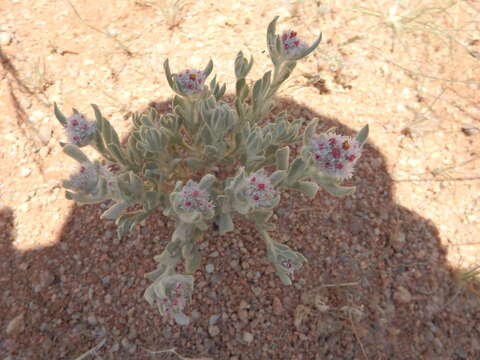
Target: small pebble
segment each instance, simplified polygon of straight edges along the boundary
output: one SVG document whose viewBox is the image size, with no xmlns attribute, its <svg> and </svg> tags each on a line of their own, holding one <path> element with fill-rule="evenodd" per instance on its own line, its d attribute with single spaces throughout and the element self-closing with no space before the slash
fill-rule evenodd
<svg viewBox="0 0 480 360">
<path fill-rule="evenodd" d="M 480 134 L 480 128 L 479 128 L 472 126 L 468 126 L 466 127 L 462 127 L 461 130 L 466 136 L 472 136 Z"/>
<path fill-rule="evenodd" d="M 113 352 L 117 352 L 120 348 L 120 347 L 119 343 L 115 343 L 111 348 L 110 351 Z"/>
<path fill-rule="evenodd" d="M 49 271 L 42 271 L 40 274 L 40 287 L 42 288 L 46 288 L 53 284 L 55 280 L 55 276 Z"/>
<path fill-rule="evenodd" d="M 52 129 L 50 126 L 46 125 L 43 125 L 38 128 L 38 134 L 39 138 L 44 146 L 48 144 L 52 136 Z"/>
<path fill-rule="evenodd" d="M 221 314 L 215 314 L 217 315 L 212 315 L 209 320 L 209 324 L 212 325 L 216 323 L 221 317 Z"/>
<path fill-rule="evenodd" d="M 278 297 L 274 297 L 273 300 L 273 310 L 274 314 L 278 315 L 282 314 L 284 310 L 281 301 Z"/>
<path fill-rule="evenodd" d="M 252 289 L 251 287 L 252 291 L 255 295 L 256 296 L 260 296 L 262 292 L 262 289 L 259 287 L 252 287 Z"/>
<path fill-rule="evenodd" d="M 250 306 L 246 301 L 242 299 L 239 304 L 239 309 L 248 309 Z"/>
<path fill-rule="evenodd" d="M 89 315 L 87 319 L 87 321 L 90 325 L 95 326 L 97 324 L 97 320 L 94 315 Z"/>
<path fill-rule="evenodd" d="M 108 294 L 105 296 L 105 303 L 107 304 L 111 304 L 112 300 L 112 295 Z"/>
<path fill-rule="evenodd" d="M 207 273 L 212 273 L 214 270 L 214 265 L 212 264 L 207 264 L 205 268 Z"/>
<path fill-rule="evenodd" d="M 6 330 L 7 335 L 15 335 L 20 333 L 24 331 L 25 327 L 24 313 L 21 313 L 21 314 L 17 316 L 8 323 Z"/>
<path fill-rule="evenodd" d="M 247 343 L 248 344 L 249 344 L 253 341 L 254 337 L 253 334 L 252 334 L 248 332 L 244 332 L 243 337 L 243 341 Z"/>
<path fill-rule="evenodd" d="M 31 174 L 32 170 L 30 168 L 24 167 L 20 169 L 20 175 L 23 177 L 27 177 Z"/>
<path fill-rule="evenodd" d="M 122 346 L 126 349 L 128 349 L 131 345 L 126 337 L 122 339 L 121 342 Z"/>
<path fill-rule="evenodd" d="M 12 37 L 13 38 L 11 34 L 6 32 L 0 32 L 0 44 L 1 46 L 5 46 L 9 45 L 12 41 Z"/>
<path fill-rule="evenodd" d="M 199 319 L 201 316 L 200 312 L 199 312 L 195 310 L 195 312 L 194 310 L 191 314 L 192 319 Z"/>
<path fill-rule="evenodd" d="M 412 296 L 410 292 L 404 287 L 402 286 L 398 286 L 397 290 L 395 291 L 394 298 L 397 301 L 401 303 L 408 303 L 412 300 Z"/>
<path fill-rule="evenodd" d="M 208 330 L 209 334 L 213 337 L 213 336 L 217 336 L 220 332 L 220 330 L 217 326 L 213 325 L 211 326 L 209 326 Z"/>
</svg>

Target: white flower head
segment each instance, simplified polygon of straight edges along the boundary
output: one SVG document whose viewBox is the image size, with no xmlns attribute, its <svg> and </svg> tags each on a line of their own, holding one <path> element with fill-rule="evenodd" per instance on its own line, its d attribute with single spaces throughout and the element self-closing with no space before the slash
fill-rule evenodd
<svg viewBox="0 0 480 360">
<path fill-rule="evenodd" d="M 207 191 L 201 188 L 195 181 L 189 180 L 180 192 L 180 203 L 179 207 L 183 210 L 188 211 L 192 211 L 196 210 L 202 213 L 211 211 L 215 206 L 213 202 L 209 200 L 209 195 Z"/>
<path fill-rule="evenodd" d="M 163 276 L 156 280 L 147 290 L 145 294 L 147 300 L 151 305 L 155 304 L 159 310 L 161 314 L 169 320 L 173 320 L 180 325 L 188 325 L 189 321 L 189 317 L 184 314 L 184 310 L 191 297 L 191 294 L 193 290 L 193 277 L 188 275 L 175 274 Z"/>
<path fill-rule="evenodd" d="M 332 132 L 330 132 L 311 138 L 311 148 L 314 159 L 318 168 L 329 175 L 340 180 L 350 178 L 353 174 L 354 166 L 361 154 L 362 150 L 362 146 L 357 140 L 352 137 L 338 135 Z"/>
<path fill-rule="evenodd" d="M 187 286 L 182 282 L 178 282 L 172 285 L 166 289 L 166 293 L 164 297 L 157 299 L 157 304 L 159 308 L 160 312 L 168 317 L 173 317 L 175 313 L 181 313 L 184 309 L 187 304 L 187 300 L 190 295 L 188 292 Z"/>
<path fill-rule="evenodd" d="M 287 260 L 282 261 L 281 265 L 286 271 L 289 277 L 293 280 L 294 280 L 294 272 L 302 267 L 302 264 L 300 263 L 295 263 L 291 260 L 289 259 L 285 259 Z"/>
<path fill-rule="evenodd" d="M 204 86 L 205 77 L 202 71 L 194 69 L 187 69 L 178 74 L 175 75 L 178 83 L 180 86 L 180 90 L 181 90 L 188 95 L 198 93 L 202 91 Z"/>
<path fill-rule="evenodd" d="M 263 171 L 259 171 L 249 176 L 246 180 L 246 194 L 249 204 L 254 208 L 261 207 L 268 208 L 274 206 L 278 196 L 277 192 L 272 185 L 268 176 L 265 175 Z"/>
<path fill-rule="evenodd" d="M 288 58 L 294 58 L 300 56 L 308 47 L 308 45 L 298 37 L 296 32 L 291 30 L 287 30 L 282 33 L 281 38 L 284 52 Z"/>
<path fill-rule="evenodd" d="M 81 163 L 76 173 L 73 173 L 68 180 L 64 181 L 64 184 L 66 187 L 76 191 L 86 192 L 90 192 L 94 189 L 97 184 L 99 176 L 99 171 L 98 167 L 94 164 L 89 162 L 84 162 L 86 163 Z"/>
<path fill-rule="evenodd" d="M 80 147 L 85 146 L 90 142 L 91 136 L 95 131 L 96 127 L 95 122 L 87 120 L 83 114 L 78 113 L 74 113 L 73 115 L 66 119 L 65 126 L 68 142 L 76 145 Z"/>
</svg>

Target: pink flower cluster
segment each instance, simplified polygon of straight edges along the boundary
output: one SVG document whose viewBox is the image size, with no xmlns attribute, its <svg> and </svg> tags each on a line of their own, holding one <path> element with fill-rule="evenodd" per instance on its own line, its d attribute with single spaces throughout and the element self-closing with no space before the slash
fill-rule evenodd
<svg viewBox="0 0 480 360">
<path fill-rule="evenodd" d="M 182 312 L 186 305 L 187 301 L 187 295 L 186 288 L 184 284 L 178 281 L 172 288 L 169 295 L 159 299 L 159 305 L 161 308 L 162 312 L 168 316 L 174 313 Z"/>
<path fill-rule="evenodd" d="M 318 168 L 325 172 L 331 176 L 343 180 L 351 177 L 353 173 L 355 163 L 361 155 L 362 147 L 360 143 L 351 137 L 343 136 L 332 133 L 325 133 L 311 139 L 312 152 Z"/>
<path fill-rule="evenodd" d="M 302 266 L 300 265 L 296 265 L 289 259 L 282 261 L 281 265 L 286 269 L 289 277 L 293 280 L 294 278 L 294 272 L 300 268 Z"/>
<path fill-rule="evenodd" d="M 77 173 L 71 174 L 69 181 L 73 190 L 88 192 L 92 190 L 96 185 L 98 181 L 98 170 L 94 164 L 90 163 L 82 163 L 79 168 Z"/>
<path fill-rule="evenodd" d="M 284 31 L 281 37 L 283 48 L 288 58 L 289 57 L 295 57 L 300 55 L 308 48 L 307 44 L 297 37 L 297 32 L 290 30 L 286 30 L 288 31 Z"/>
<path fill-rule="evenodd" d="M 84 115 L 78 113 L 74 113 L 71 117 L 67 118 L 64 126 L 67 134 L 68 142 L 74 144 L 78 146 L 83 146 L 87 145 L 87 138 L 95 132 L 95 123 L 87 120 Z"/>
<path fill-rule="evenodd" d="M 273 206 L 274 201 L 277 196 L 277 192 L 276 191 L 271 184 L 270 180 L 263 172 L 258 172 L 251 175 L 247 178 L 247 188 L 246 192 L 250 205 L 254 207 L 269 207 Z"/>
<path fill-rule="evenodd" d="M 213 202 L 209 200 L 209 194 L 204 190 L 200 188 L 198 184 L 190 180 L 186 184 L 181 191 L 181 202 L 180 206 L 183 210 L 192 211 L 196 210 L 202 212 L 209 210 L 214 208 L 215 206 Z"/>
<path fill-rule="evenodd" d="M 192 69 L 188 69 L 176 75 L 179 84 L 182 91 L 189 95 L 195 93 L 202 91 L 203 89 L 205 78 L 202 71 Z"/>
</svg>

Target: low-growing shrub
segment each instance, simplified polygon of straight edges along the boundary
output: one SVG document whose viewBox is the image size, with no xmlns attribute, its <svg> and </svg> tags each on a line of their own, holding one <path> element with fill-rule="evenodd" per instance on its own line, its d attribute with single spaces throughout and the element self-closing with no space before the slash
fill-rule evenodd
<svg viewBox="0 0 480 360">
<path fill-rule="evenodd" d="M 103 117 L 98 107 L 94 105 L 95 121 L 91 121 L 74 109 L 73 115 L 66 118 L 55 104 L 55 115 L 66 130 L 68 143 L 62 144 L 64 152 L 79 162 L 79 171 L 63 182 L 67 198 L 80 203 L 96 203 L 111 199 L 114 203 L 101 217 L 116 221 L 119 237 L 131 230 L 158 209 L 176 221 L 176 228 L 169 243 L 161 254 L 154 258 L 158 264 L 156 270 L 146 275 L 153 283 L 145 291 L 145 298 L 151 304 L 157 306 L 161 314 L 185 326 L 190 320 L 183 312 L 194 288 L 193 274 L 202 262 L 198 242 L 214 222 L 222 235 L 234 229 L 233 216 L 240 215 L 252 221 L 265 243 L 268 257 L 281 281 L 290 286 L 295 273 L 306 260 L 304 256 L 268 236 L 273 227 L 268 221 L 280 200 L 282 190 L 293 189 L 313 199 L 320 187 L 336 196 L 344 196 L 352 193 L 356 188 L 341 185 L 342 181 L 351 177 L 368 134 L 368 126 L 364 127 L 355 138 L 336 134 L 334 128 L 317 134 L 318 119 L 311 120 L 302 132 L 303 118 L 289 122 L 285 113 L 279 114 L 274 121 L 267 121 L 266 117 L 273 108 L 273 99 L 280 86 L 290 75 L 299 61 L 315 50 L 321 40 L 321 36 L 310 46 L 290 30 L 276 35 L 276 17 L 270 24 L 267 31 L 268 50 L 273 64 L 273 72 L 269 71 L 250 88 L 245 80 L 253 65 L 253 59 L 248 60 L 240 51 L 235 59 L 236 93 L 233 108 L 222 100 L 227 86 L 217 83 L 216 76 L 206 86 L 206 80 L 213 70 L 212 60 L 203 70 L 191 69 L 172 74 L 168 61 L 164 63 L 166 78 L 175 94 L 172 113 L 158 114 L 153 108 L 146 114 L 134 114 L 133 119 L 133 130 L 125 145 L 121 144 L 119 137 L 107 119 Z M 91 145 L 106 159 L 108 167 L 97 161 L 92 162 L 79 148 Z M 290 144 L 302 143 L 301 151 L 294 159 L 290 159 Z M 185 274 L 177 274 L 177 266 L 183 258 Z"/>
</svg>

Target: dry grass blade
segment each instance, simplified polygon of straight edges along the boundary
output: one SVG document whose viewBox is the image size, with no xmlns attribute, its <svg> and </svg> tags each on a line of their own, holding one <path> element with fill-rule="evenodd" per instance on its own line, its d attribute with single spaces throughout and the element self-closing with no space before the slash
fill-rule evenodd
<svg viewBox="0 0 480 360">
<path fill-rule="evenodd" d="M 477 266 L 473 269 L 462 274 L 461 273 L 460 279 L 465 281 L 468 280 L 476 278 L 479 274 L 480 276 L 480 265 L 478 266 Z"/>
<path fill-rule="evenodd" d="M 433 176 L 437 176 L 449 171 L 463 166 L 473 162 L 480 158 L 480 156 L 476 156 L 472 158 L 459 164 L 450 166 L 443 168 L 439 168 L 431 170 L 431 172 Z"/>
<path fill-rule="evenodd" d="M 412 36 L 422 33 L 438 40 L 449 49 L 450 57 L 457 53 L 453 49 L 455 44 L 476 60 L 480 59 L 476 52 L 469 48 L 468 44 L 461 40 L 458 35 L 462 32 L 468 33 L 467 26 L 477 24 L 475 15 L 471 21 L 466 21 L 460 26 L 455 27 L 451 26 L 441 26 L 440 23 L 445 23 L 445 19 L 450 19 L 460 6 L 461 1 L 445 1 L 443 5 L 438 1 L 405 1 L 401 2 L 397 0 L 391 3 L 387 2 L 383 8 L 373 6 L 369 8 L 364 6 L 353 6 L 347 10 L 352 10 L 368 17 L 373 17 L 377 19 L 374 25 L 367 29 L 366 34 L 375 28 L 385 28 L 391 32 L 392 43 L 390 52 L 394 52 L 395 44 L 402 34 L 408 34 Z M 430 75 L 428 72 L 414 71 L 403 69 L 413 75 L 422 76 L 429 79 L 435 80 L 439 80 L 452 83 L 463 83 L 468 84 L 476 82 L 467 80 L 443 79 Z M 400 41 L 405 50 L 408 51 L 409 46 Z"/>
<path fill-rule="evenodd" d="M 476 265 L 473 269 L 467 271 L 459 269 L 455 270 L 454 275 L 459 286 L 459 290 L 456 292 L 459 293 L 463 289 L 467 290 L 480 297 L 480 265 Z M 456 298 L 457 294 L 456 293 L 451 302 Z"/>
<path fill-rule="evenodd" d="M 98 351 L 103 347 L 106 342 L 106 338 L 103 339 L 103 340 L 94 347 L 78 357 L 74 360 L 82 360 L 86 358 L 91 355 L 94 356 L 96 355 L 97 351 Z"/>
<path fill-rule="evenodd" d="M 343 287 L 354 286 L 359 285 L 359 281 L 355 281 L 357 282 L 351 282 L 335 284 L 326 284 L 319 286 L 324 288 L 333 287 Z"/>
<path fill-rule="evenodd" d="M 162 0 L 160 5 L 155 7 L 159 9 L 163 16 L 169 28 L 171 29 L 178 26 L 179 22 L 178 18 L 183 9 L 189 2 L 185 0 Z"/>
<path fill-rule="evenodd" d="M 359 344 L 363 355 L 365 359 L 369 359 L 360 338 L 356 328 L 354 324 L 353 318 L 351 312 L 348 312 L 349 316 L 349 318 L 355 337 L 357 340 Z"/>
<path fill-rule="evenodd" d="M 52 83 L 47 77 L 47 70 L 45 60 L 43 57 L 39 57 L 33 65 L 33 68 L 30 80 L 28 84 L 35 92 L 39 93 L 43 93 Z"/>
<path fill-rule="evenodd" d="M 181 360 L 214 360 L 211 358 L 202 357 L 196 358 L 198 357 L 193 358 L 189 357 L 185 357 L 178 353 L 174 347 L 171 347 L 173 348 L 163 350 L 153 351 L 146 348 L 142 348 L 150 354 L 153 355 L 168 354 L 172 354 L 176 356 Z"/>
<path fill-rule="evenodd" d="M 77 17 L 81 22 L 91 29 L 102 34 L 116 42 L 122 50 L 127 56 L 133 56 L 133 54 L 129 48 L 115 36 L 92 25 L 91 25 L 84 20 L 81 16 L 77 10 L 69 0 L 65 0 L 70 6 Z"/>
<path fill-rule="evenodd" d="M 417 76 L 432 80 L 434 80 L 449 83 L 454 83 L 468 85 L 473 85 L 480 86 L 480 82 L 474 80 L 468 79 L 464 80 L 448 79 L 430 75 L 409 69 L 405 67 L 401 66 L 401 65 L 386 58 L 383 58 L 384 61 L 399 68 L 412 76 Z"/>
<path fill-rule="evenodd" d="M 424 111 L 420 113 L 416 113 L 415 116 L 415 120 L 406 126 L 401 132 L 404 134 L 408 134 L 412 132 L 412 128 L 413 128 L 423 123 L 429 119 L 426 115 L 428 111 L 433 113 L 433 108 L 439 99 L 440 99 L 447 89 L 448 88 L 444 88 L 431 103 L 427 105 L 427 111 Z"/>
</svg>

